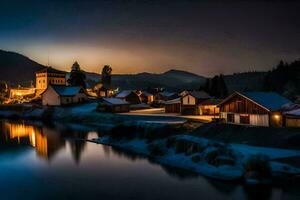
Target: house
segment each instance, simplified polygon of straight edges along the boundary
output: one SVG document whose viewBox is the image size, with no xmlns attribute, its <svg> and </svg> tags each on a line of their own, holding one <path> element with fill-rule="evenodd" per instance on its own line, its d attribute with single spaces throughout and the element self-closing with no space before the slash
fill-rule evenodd
<svg viewBox="0 0 300 200">
<path fill-rule="evenodd" d="M 148 92 L 144 91 L 142 91 L 140 95 L 140 96 L 142 103 L 151 104 L 154 100 L 154 95 Z"/>
<path fill-rule="evenodd" d="M 116 98 L 112 98 L 104 97 L 100 99 L 99 102 L 97 109 L 97 111 L 102 112 L 109 112 L 116 113 L 129 112 L 130 110 L 130 104 L 126 101 L 122 99 Z"/>
<path fill-rule="evenodd" d="M 9 91 L 10 95 L 10 98 L 22 98 L 26 96 L 35 96 L 35 93 L 36 91 L 34 87 L 25 87 L 17 86 L 19 87 L 12 88 L 11 87 Z"/>
<path fill-rule="evenodd" d="M 36 72 L 36 90 L 41 92 L 39 93 L 41 93 L 47 89 L 50 84 L 53 85 L 66 85 L 66 72 L 65 72 L 58 70 L 55 69 L 51 67 L 46 67 Z"/>
<path fill-rule="evenodd" d="M 296 127 L 300 128 L 300 108 L 294 110 L 292 110 L 284 113 L 285 125 L 287 127 Z"/>
<path fill-rule="evenodd" d="M 141 102 L 140 96 L 134 91 L 132 90 L 126 90 L 122 91 L 116 95 L 116 98 L 122 99 L 126 101 L 131 104 L 140 104 Z"/>
<path fill-rule="evenodd" d="M 201 114 L 200 109 L 200 104 L 206 100 L 207 100 L 211 98 L 206 92 L 202 91 L 193 91 L 186 93 L 181 99 L 181 114 L 186 115 L 199 115 Z"/>
<path fill-rule="evenodd" d="M 110 88 L 106 87 L 101 83 L 97 83 L 97 85 L 96 83 L 92 89 L 93 92 L 99 97 L 111 97 L 113 95 L 114 91 Z"/>
<path fill-rule="evenodd" d="M 170 100 L 165 102 L 165 113 L 181 113 L 181 98 L 175 98 L 177 99 Z"/>
<path fill-rule="evenodd" d="M 221 99 L 209 98 L 211 99 L 208 99 L 200 103 L 200 108 L 199 106 L 200 114 L 201 115 L 219 115 L 220 111 L 220 110 L 218 106 L 222 101 Z"/>
<path fill-rule="evenodd" d="M 82 87 L 68 86 L 49 85 L 47 89 L 42 93 L 42 105 L 57 106 L 70 104 L 84 102 L 88 100 L 88 98 Z"/>
<path fill-rule="evenodd" d="M 276 93 L 272 92 L 246 92 L 244 93 L 236 92 L 231 95 L 225 99 L 218 105 L 220 108 L 220 117 L 224 119 L 226 123 L 243 124 L 259 126 L 268 126 L 281 127 L 283 124 L 283 118 L 281 110 L 283 106 L 291 103 L 289 100 L 283 97 Z"/>
<path fill-rule="evenodd" d="M 156 94 L 155 99 L 157 101 L 166 101 L 177 98 L 178 96 L 177 94 L 173 92 L 169 92 L 165 91 L 166 92 L 160 92 Z"/>
</svg>

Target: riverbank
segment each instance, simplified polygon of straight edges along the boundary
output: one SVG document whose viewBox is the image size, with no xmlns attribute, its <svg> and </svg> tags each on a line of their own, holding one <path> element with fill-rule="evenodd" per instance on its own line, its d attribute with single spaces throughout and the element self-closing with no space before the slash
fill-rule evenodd
<svg viewBox="0 0 300 200">
<path fill-rule="evenodd" d="M 296 150 L 291 150 L 276 148 L 258 147 L 249 145 L 225 143 L 192 135 L 183 126 L 177 125 L 176 127 L 172 126 L 160 127 L 147 127 L 147 128 L 132 126 L 127 126 L 116 127 L 109 132 L 98 138 L 88 141 L 96 143 L 103 144 L 119 148 L 146 156 L 161 164 L 191 171 L 215 179 L 233 181 L 242 181 L 249 184 L 253 184 L 270 183 L 276 179 L 291 181 L 296 179 L 300 173 L 300 168 L 295 167 L 291 164 L 280 162 L 281 159 L 287 159 L 293 157 L 300 156 L 300 151 Z"/>
<path fill-rule="evenodd" d="M 101 113 L 96 111 L 97 106 L 98 106 L 97 102 L 91 102 L 89 103 L 69 106 L 59 107 L 39 107 L 30 105 L 14 106 L 7 106 L 0 110 L 0 118 L 11 119 L 34 120 L 39 120 L 47 123 L 52 122 L 77 123 L 85 125 L 100 127 L 102 128 L 106 126 L 110 128 L 116 125 L 123 124 L 135 124 L 137 125 L 143 123 L 170 124 L 181 124 L 186 122 L 188 120 L 174 116 L 151 116 L 131 115 L 127 115 L 108 113 Z"/>
</svg>

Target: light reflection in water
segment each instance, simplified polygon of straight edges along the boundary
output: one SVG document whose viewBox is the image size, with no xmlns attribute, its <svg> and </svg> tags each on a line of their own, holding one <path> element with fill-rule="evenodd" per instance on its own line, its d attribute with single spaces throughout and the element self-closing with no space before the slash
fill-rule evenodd
<svg viewBox="0 0 300 200">
<path fill-rule="evenodd" d="M 140 195 L 138 199 L 142 199 L 143 195 L 148 194 L 148 199 L 163 199 L 167 198 L 178 199 L 183 199 L 180 197 L 208 197 L 205 199 L 261 199 L 279 199 L 283 196 L 289 196 L 294 195 L 298 197 L 299 192 L 283 192 L 277 188 L 267 187 L 250 189 L 237 184 L 225 183 L 218 181 L 204 178 L 196 174 L 161 165 L 148 159 L 126 151 L 103 145 L 98 145 L 85 142 L 84 140 L 98 137 L 98 132 L 93 132 L 64 129 L 58 129 L 53 127 L 29 125 L 23 122 L 18 122 L 0 121 L 0 146 L 10 145 L 14 147 L 19 146 L 28 146 L 33 147 L 38 157 L 48 160 L 52 159 L 56 161 L 51 165 L 47 163 L 44 165 L 37 160 L 32 159 L 32 164 L 20 163 L 33 169 L 31 175 L 24 166 L 18 168 L 20 178 L 29 174 L 25 182 L 17 176 L 5 176 L 6 172 L 10 170 L 11 165 L 7 168 L 1 168 L 1 158 L 0 161 L 0 177 L 7 182 L 11 181 L 10 185 L 15 185 L 16 182 L 31 191 L 31 187 L 27 186 L 29 181 L 37 180 L 34 186 L 38 187 L 41 181 L 50 179 L 54 184 L 49 185 L 40 189 L 41 195 L 47 194 L 50 199 L 70 193 L 74 199 L 93 198 L 105 194 L 109 197 L 116 198 L 118 193 L 126 199 L 132 199 L 132 194 L 136 193 Z M 2 186 L 0 180 L 0 191 L 10 190 L 9 183 L 6 189 L 1 189 Z M 55 194 L 50 188 L 59 191 L 56 196 L 50 197 Z M 151 188 L 157 192 L 149 192 L 147 187 Z M 114 188 L 115 192 L 109 192 L 111 188 Z M 17 194 L 11 191 L 8 195 Z M 13 157 L 9 162 L 14 163 Z M 20 166 L 18 161 L 15 166 Z M 154 198 L 149 198 L 152 194 Z M 84 184 L 81 180 L 85 180 Z"/>
<path fill-rule="evenodd" d="M 39 128 L 32 125 L 28 125 L 23 122 L 13 123 L 5 121 L 2 126 L 3 126 L 2 130 L 4 130 L 2 137 L 4 136 L 6 143 L 29 145 L 35 148 L 37 155 L 44 158 L 49 159 L 61 148 L 65 145 L 59 134 L 53 133 L 52 129 L 44 128 Z"/>
</svg>

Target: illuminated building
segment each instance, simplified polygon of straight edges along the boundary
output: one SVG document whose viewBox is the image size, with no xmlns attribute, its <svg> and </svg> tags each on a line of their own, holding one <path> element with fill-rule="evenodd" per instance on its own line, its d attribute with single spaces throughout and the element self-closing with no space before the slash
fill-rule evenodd
<svg viewBox="0 0 300 200">
<path fill-rule="evenodd" d="M 235 92 L 219 104 L 220 110 L 220 116 L 224 119 L 226 123 L 242 124 L 260 126 L 264 126 L 283 127 L 283 117 L 281 112 L 284 105 L 292 103 L 287 99 L 273 92 L 244 92 L 246 93 Z"/>
<path fill-rule="evenodd" d="M 45 68 L 41 70 L 36 72 L 36 90 L 39 91 L 44 92 L 42 91 L 46 90 L 49 85 L 49 84 L 54 85 L 66 85 L 66 73 L 62 71 L 60 71 L 50 67 L 45 67 Z"/>
</svg>

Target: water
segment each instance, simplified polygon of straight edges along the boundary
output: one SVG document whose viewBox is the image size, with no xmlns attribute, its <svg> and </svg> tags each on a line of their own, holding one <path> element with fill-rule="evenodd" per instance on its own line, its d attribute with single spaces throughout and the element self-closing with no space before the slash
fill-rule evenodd
<svg viewBox="0 0 300 200">
<path fill-rule="evenodd" d="M 266 187 L 247 187 L 237 184 L 213 180 L 188 172 L 163 166 L 141 157 L 103 145 L 82 141 L 75 139 L 89 139 L 98 137 L 98 133 L 90 130 L 78 130 L 71 128 L 40 125 L 30 125 L 23 122 L 14 122 L 3 120 L 0 123 L 0 199 L 125 199 L 131 200 L 138 199 L 210 199 L 214 200 L 223 199 L 299 199 L 299 193 L 296 186 L 288 186 L 284 188 Z"/>
</svg>

